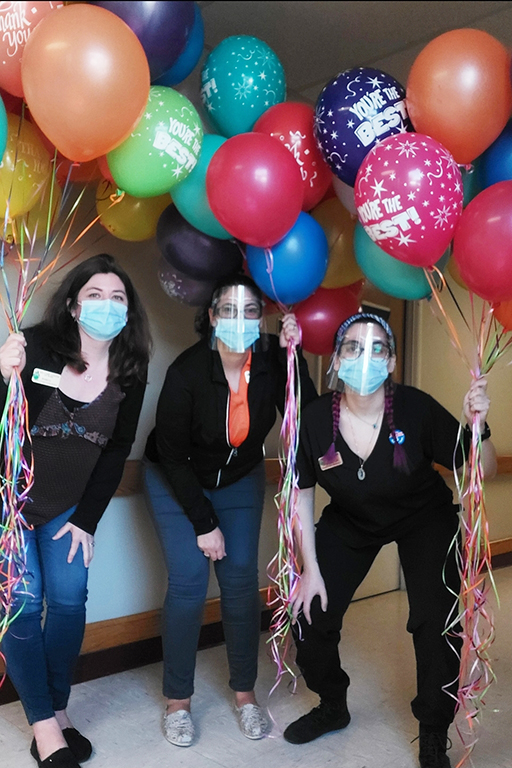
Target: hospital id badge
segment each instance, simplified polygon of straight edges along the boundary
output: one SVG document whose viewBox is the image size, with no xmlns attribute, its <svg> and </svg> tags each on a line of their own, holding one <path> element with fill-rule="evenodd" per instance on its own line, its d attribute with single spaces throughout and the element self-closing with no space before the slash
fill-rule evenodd
<svg viewBox="0 0 512 768">
<path fill-rule="evenodd" d="M 58 388 L 60 381 L 61 375 L 57 373 L 38 368 L 34 368 L 31 380 L 36 383 L 54 388 Z"/>
<path fill-rule="evenodd" d="M 342 465 L 343 461 L 339 451 L 336 451 L 333 456 L 332 460 L 327 460 L 325 456 L 320 457 L 318 460 L 319 465 L 322 471 L 325 471 Z"/>
</svg>

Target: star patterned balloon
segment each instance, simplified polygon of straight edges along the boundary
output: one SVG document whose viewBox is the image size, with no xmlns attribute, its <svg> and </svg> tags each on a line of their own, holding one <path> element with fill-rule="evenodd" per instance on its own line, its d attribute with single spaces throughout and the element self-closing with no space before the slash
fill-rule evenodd
<svg viewBox="0 0 512 768">
<path fill-rule="evenodd" d="M 211 123 L 222 136 L 229 137 L 250 131 L 257 120 L 268 108 L 285 100 L 286 94 L 286 86 L 284 69 L 274 51 L 263 41 L 255 37 L 242 35 L 229 37 L 223 40 L 209 55 L 202 69 L 201 76 L 201 97 Z"/>
<path fill-rule="evenodd" d="M 415 133 L 391 136 L 378 143 L 366 156 L 357 174 L 355 186 L 355 201 L 358 217 L 366 232 L 386 253 L 413 266 L 429 267 L 439 260 L 451 241 L 463 207 L 463 187 L 461 173 L 453 157 L 443 145 L 426 135 Z"/>
<path fill-rule="evenodd" d="M 317 101 L 315 112 L 315 135 L 320 149 L 333 174 L 350 186 L 354 186 L 356 174 L 365 156 L 377 142 L 391 135 L 412 130 L 412 126 L 406 110 L 405 91 L 401 84 L 388 74 L 376 69 L 359 67 L 341 72 L 324 87 Z"/>
<path fill-rule="evenodd" d="M 151 86 L 145 113 L 129 137 L 119 146 L 107 154 L 107 158 L 109 169 L 118 187 L 134 197 L 152 197 L 163 194 L 187 177 L 196 165 L 202 147 L 203 131 L 201 120 L 194 106 L 185 96 L 170 88 L 162 86 Z"/>
</svg>

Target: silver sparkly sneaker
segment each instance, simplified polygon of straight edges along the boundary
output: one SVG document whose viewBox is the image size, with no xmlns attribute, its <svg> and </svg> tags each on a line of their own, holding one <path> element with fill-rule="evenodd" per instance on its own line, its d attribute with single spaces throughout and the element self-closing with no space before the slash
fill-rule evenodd
<svg viewBox="0 0 512 768">
<path fill-rule="evenodd" d="M 240 728 L 244 736 L 250 739 L 255 740 L 261 739 L 265 736 L 268 730 L 268 722 L 261 707 L 251 703 L 247 703 L 241 707 L 235 706 L 235 710 L 238 716 Z"/>
<path fill-rule="evenodd" d="M 171 743 L 177 746 L 186 747 L 190 746 L 193 740 L 195 731 L 190 712 L 183 710 L 178 710 L 171 713 L 165 713 L 163 721 L 165 737 Z"/>
</svg>

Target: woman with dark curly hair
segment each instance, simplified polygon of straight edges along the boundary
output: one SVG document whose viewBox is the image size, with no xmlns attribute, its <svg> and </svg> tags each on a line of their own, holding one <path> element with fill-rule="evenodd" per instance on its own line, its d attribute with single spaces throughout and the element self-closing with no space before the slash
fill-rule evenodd
<svg viewBox="0 0 512 768">
<path fill-rule="evenodd" d="M 110 255 L 101 254 L 85 260 L 68 273 L 49 302 L 42 322 L 17 334 L 11 334 L 0 350 L 1 387 L 5 401 L 9 379 L 14 368 L 21 372 L 29 408 L 30 439 L 25 446 L 26 457 L 34 462 L 34 483 L 23 513 L 31 528 L 25 532 L 27 556 L 24 584 L 18 589 L 12 611 L 15 616 L 2 643 L 8 674 L 18 693 L 34 735 L 30 751 L 40 767 L 76 768 L 92 754 L 92 744 L 73 727 L 66 713 L 73 671 L 84 635 L 88 569 L 94 553 L 94 531 L 118 485 L 134 439 L 145 390 L 151 341 L 147 317 L 129 277 Z M 44 604 L 47 608 L 43 627 L 40 623 Z"/>
</svg>

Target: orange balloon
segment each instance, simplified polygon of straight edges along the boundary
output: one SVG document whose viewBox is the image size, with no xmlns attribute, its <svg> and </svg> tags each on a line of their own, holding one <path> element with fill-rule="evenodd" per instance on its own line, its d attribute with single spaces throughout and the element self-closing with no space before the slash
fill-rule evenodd
<svg viewBox="0 0 512 768">
<path fill-rule="evenodd" d="M 364 277 L 355 259 L 353 243 L 354 236 L 355 220 L 336 197 L 323 201 L 309 213 L 321 226 L 328 240 L 329 256 L 327 272 L 321 284 L 322 288 L 339 288 L 352 284 Z"/>
<path fill-rule="evenodd" d="M 124 141 L 143 115 L 149 95 L 150 77 L 146 55 L 134 32 L 116 15 L 100 7 L 82 3 L 62 7 L 41 21 L 26 43 L 22 63 L 22 80 L 26 102 L 35 120 L 43 132 L 64 156 L 74 161 L 85 162 L 106 154 Z"/>
<path fill-rule="evenodd" d="M 512 331 L 512 301 L 507 301 L 496 304 L 493 306 L 494 312 L 494 316 L 507 332 Z"/>
<path fill-rule="evenodd" d="M 458 164 L 469 164 L 500 135 L 512 112 L 512 90 L 510 74 L 511 57 L 509 51 L 495 38 L 484 31 L 473 29 L 459 29 L 442 34 L 430 42 L 420 53 L 413 64 L 407 81 L 406 98 L 408 112 L 416 132 L 431 136 L 445 146 Z"/>
</svg>

